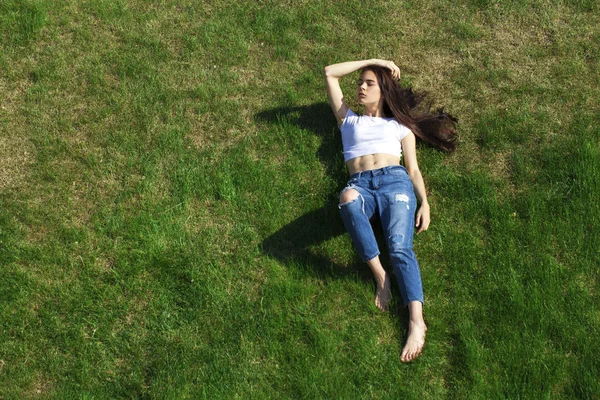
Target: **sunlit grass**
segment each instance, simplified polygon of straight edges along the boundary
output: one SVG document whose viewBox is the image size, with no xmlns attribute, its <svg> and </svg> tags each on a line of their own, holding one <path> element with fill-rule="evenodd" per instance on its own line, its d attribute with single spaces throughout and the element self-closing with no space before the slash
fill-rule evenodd
<svg viewBox="0 0 600 400">
<path fill-rule="evenodd" d="M 600 397 L 598 347 L 600 320 L 598 305 L 600 158 L 598 55 L 594 45 L 600 37 L 598 7 L 594 1 L 540 1 L 388 2 L 366 6 L 363 2 L 240 3 L 175 1 L 150 2 L 105 0 L 75 2 L 11 0 L 0 5 L 0 398 L 593 398 Z M 419 156 L 432 207 L 432 227 L 414 241 L 425 284 L 428 341 L 422 358 L 408 366 L 398 361 L 407 326 L 396 290 L 390 313 L 376 312 L 369 270 L 358 259 L 336 211 L 337 194 L 346 181 L 339 135 L 325 97 L 322 70 L 330 62 L 370 57 L 392 58 L 402 67 L 402 81 L 427 90 L 460 120 L 460 147 L 452 156 L 420 145 Z M 343 80 L 345 93 L 353 93 L 354 79 Z"/>
</svg>

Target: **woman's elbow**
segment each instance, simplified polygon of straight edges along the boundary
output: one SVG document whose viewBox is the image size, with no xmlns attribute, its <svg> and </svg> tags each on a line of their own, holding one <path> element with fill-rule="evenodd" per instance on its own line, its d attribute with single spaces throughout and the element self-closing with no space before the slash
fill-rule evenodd
<svg viewBox="0 0 600 400">
<path fill-rule="evenodd" d="M 411 179 L 413 178 L 420 177 L 421 175 L 421 173 L 418 167 L 406 167 L 406 169 Z"/>
</svg>

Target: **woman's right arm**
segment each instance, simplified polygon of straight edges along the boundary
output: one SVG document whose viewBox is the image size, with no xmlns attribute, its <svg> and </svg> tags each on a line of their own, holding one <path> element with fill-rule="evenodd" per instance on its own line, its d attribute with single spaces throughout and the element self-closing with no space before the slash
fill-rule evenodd
<svg viewBox="0 0 600 400">
<path fill-rule="evenodd" d="M 345 117 L 349 107 L 345 104 L 343 94 L 339 84 L 339 79 L 344 76 L 358 70 L 370 65 L 379 65 L 390 69 L 395 79 L 399 77 L 399 69 L 394 63 L 389 61 L 376 59 L 369 59 L 371 60 L 352 61 L 335 64 L 327 66 L 324 70 L 326 81 L 327 92 L 330 105 L 340 126 Z"/>
</svg>

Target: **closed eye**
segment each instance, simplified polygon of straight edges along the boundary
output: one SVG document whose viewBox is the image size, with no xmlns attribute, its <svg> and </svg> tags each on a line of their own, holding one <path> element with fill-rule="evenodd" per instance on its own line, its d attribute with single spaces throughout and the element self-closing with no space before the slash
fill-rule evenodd
<svg viewBox="0 0 600 400">
<path fill-rule="evenodd" d="M 364 80 L 359 80 L 357 81 L 357 85 L 360 86 L 365 82 L 366 82 L 368 86 L 375 86 L 377 84 L 376 81 L 372 80 L 368 79 L 370 80 L 362 81 Z"/>
</svg>

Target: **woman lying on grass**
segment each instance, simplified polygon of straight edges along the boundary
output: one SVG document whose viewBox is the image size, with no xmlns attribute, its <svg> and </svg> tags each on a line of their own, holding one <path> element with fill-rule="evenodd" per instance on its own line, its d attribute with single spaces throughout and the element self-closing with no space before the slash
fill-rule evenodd
<svg viewBox="0 0 600 400">
<path fill-rule="evenodd" d="M 416 148 L 416 137 L 446 151 L 454 151 L 456 135 L 455 127 L 456 119 L 440 110 L 436 113 L 430 112 L 429 107 L 419 109 L 425 94 L 416 94 L 409 88 L 401 88 L 397 81 L 400 75 L 399 68 L 390 60 L 371 60 L 347 62 L 326 66 L 325 72 L 328 97 L 342 134 L 343 152 L 350 178 L 339 199 L 339 207 L 343 221 L 361 257 L 373 271 L 377 285 L 375 305 L 382 310 L 386 310 L 390 295 L 390 276 L 383 268 L 379 258 L 380 253 L 370 221 L 375 214 L 379 217 L 387 241 L 392 265 L 404 303 L 408 307 L 410 319 L 407 341 L 402 351 L 401 360 L 406 363 L 418 357 L 424 345 L 427 328 L 423 318 L 423 293 L 419 266 L 412 248 L 414 227 L 418 228 L 417 233 L 427 230 L 430 222 L 430 211 L 423 179 L 417 163 Z M 346 105 L 339 83 L 339 78 L 360 69 L 361 73 L 357 85 L 358 102 L 364 107 L 364 115 L 357 115 Z M 399 165 L 403 150 L 404 166 Z"/>
</svg>

